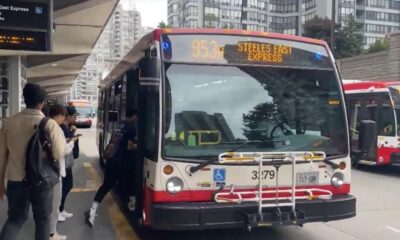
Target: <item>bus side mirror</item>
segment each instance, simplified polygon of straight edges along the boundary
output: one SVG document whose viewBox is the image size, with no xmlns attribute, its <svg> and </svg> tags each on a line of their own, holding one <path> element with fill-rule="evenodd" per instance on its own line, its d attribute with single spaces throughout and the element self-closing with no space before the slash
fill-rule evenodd
<svg viewBox="0 0 400 240">
<path fill-rule="evenodd" d="M 376 144 L 377 138 L 377 125 L 375 121 L 369 120 L 363 120 L 360 122 L 359 135 L 359 149 L 366 153 L 368 155 L 372 147 Z"/>
<path fill-rule="evenodd" d="M 108 116 L 109 121 L 112 122 L 117 122 L 118 120 L 118 112 L 114 111 L 109 111 Z"/>
</svg>

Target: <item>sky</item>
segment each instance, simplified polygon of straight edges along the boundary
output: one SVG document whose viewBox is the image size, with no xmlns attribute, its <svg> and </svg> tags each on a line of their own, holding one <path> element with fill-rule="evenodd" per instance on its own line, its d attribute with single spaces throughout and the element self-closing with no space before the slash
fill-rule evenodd
<svg viewBox="0 0 400 240">
<path fill-rule="evenodd" d="M 121 0 L 123 7 L 127 9 L 131 6 L 136 6 L 136 8 L 141 14 L 142 22 L 142 26 L 155 27 L 157 27 L 158 23 L 161 21 L 167 22 L 167 0 Z M 130 4 L 131 1 L 134 4 Z"/>
</svg>

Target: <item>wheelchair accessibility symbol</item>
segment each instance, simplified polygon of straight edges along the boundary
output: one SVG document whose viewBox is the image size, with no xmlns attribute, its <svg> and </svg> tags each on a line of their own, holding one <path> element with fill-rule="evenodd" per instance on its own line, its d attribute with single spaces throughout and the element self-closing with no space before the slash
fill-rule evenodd
<svg viewBox="0 0 400 240">
<path fill-rule="evenodd" d="M 213 178 L 214 182 L 224 182 L 226 177 L 226 173 L 225 169 L 221 168 L 216 168 L 218 169 L 214 169 L 214 171 Z"/>
</svg>

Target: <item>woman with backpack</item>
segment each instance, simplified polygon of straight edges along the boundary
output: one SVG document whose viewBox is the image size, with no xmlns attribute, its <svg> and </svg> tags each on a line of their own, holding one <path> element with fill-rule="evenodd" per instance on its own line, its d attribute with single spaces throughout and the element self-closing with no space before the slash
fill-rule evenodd
<svg viewBox="0 0 400 240">
<path fill-rule="evenodd" d="M 66 199 L 69 193 L 73 187 L 73 177 L 72 168 L 74 164 L 74 160 L 79 157 L 79 139 L 75 143 L 71 153 L 66 155 L 65 158 L 66 176 L 62 178 L 62 192 L 61 203 L 59 207 L 59 211 L 58 220 L 60 222 L 64 222 L 68 218 L 73 217 L 73 214 L 66 211 L 64 207 Z M 64 133 L 67 142 L 71 141 L 71 139 L 75 137 L 76 126 L 75 125 L 77 113 L 76 109 L 72 106 L 68 106 L 66 109 L 66 116 L 64 122 L 60 126 Z"/>
<path fill-rule="evenodd" d="M 107 159 L 105 170 L 105 174 L 104 178 L 103 183 L 96 193 L 94 200 L 90 209 L 85 212 L 85 219 L 87 224 L 91 227 L 93 227 L 96 214 L 97 208 L 102 201 L 105 196 L 112 188 L 118 181 L 118 177 L 124 173 L 123 169 L 124 159 L 133 151 L 137 149 L 136 138 L 136 133 L 135 124 L 137 121 L 137 109 L 128 109 L 126 113 L 126 117 L 124 121 L 124 126 L 121 130 L 122 136 L 120 137 L 116 137 L 120 140 L 114 142 L 113 139 L 116 136 L 121 134 L 119 133 L 113 135 L 112 139 L 104 152 L 112 152 L 112 156 L 106 157 Z M 112 150 L 108 151 L 108 148 L 112 148 Z M 132 172 L 136 169 L 131 169 Z"/>
</svg>

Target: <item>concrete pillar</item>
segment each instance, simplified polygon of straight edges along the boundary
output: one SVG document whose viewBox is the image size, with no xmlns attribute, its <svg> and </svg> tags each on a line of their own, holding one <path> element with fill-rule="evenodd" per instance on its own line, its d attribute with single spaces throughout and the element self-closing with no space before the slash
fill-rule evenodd
<svg viewBox="0 0 400 240">
<path fill-rule="evenodd" d="M 304 28 L 302 21 L 302 17 L 304 14 L 304 10 L 302 8 L 302 0 L 299 0 L 297 3 L 298 7 L 297 22 L 298 23 L 297 30 L 297 34 L 298 36 L 302 36 L 303 34 L 303 26 Z"/>
<path fill-rule="evenodd" d="M 10 108 L 10 115 L 13 115 L 19 112 L 26 107 L 24 103 L 22 91 L 27 81 L 26 78 L 26 58 L 19 56 L 10 56 L 9 59 L 9 81 L 10 97 L 9 95 L 10 100 L 9 104 Z"/>
<path fill-rule="evenodd" d="M 2 126 L 2 122 L 10 115 L 10 110 L 9 106 L 10 98 L 9 93 L 10 95 L 10 86 L 9 81 L 10 83 L 9 74 L 9 58 L 7 57 L 0 57 L 0 127 Z"/>
<path fill-rule="evenodd" d="M 390 74 L 388 77 L 389 79 L 387 80 L 391 80 L 400 81 L 400 31 L 396 31 L 398 32 L 391 33 L 389 36 L 390 51 L 389 52 L 387 70 Z"/>
</svg>

